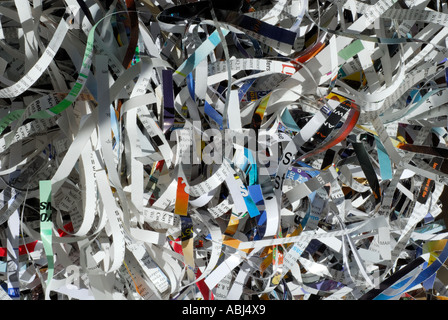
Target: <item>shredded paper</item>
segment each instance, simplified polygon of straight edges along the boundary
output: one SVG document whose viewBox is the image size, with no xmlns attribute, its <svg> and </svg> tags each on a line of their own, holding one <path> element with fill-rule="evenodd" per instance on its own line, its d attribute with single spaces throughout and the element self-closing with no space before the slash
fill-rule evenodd
<svg viewBox="0 0 448 320">
<path fill-rule="evenodd" d="M 444 186 L 448 184 L 448 117 L 448 2 L 431 0 L 217 0 L 195 1 L 173 0 L 16 0 L 0 2 L 0 297 L 4 300 L 434 300 L 448 300 L 448 204 Z"/>
</svg>

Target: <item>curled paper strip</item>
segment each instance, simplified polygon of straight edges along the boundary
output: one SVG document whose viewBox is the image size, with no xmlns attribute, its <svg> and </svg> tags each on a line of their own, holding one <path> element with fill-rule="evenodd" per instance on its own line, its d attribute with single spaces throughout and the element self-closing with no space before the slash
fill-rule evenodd
<svg viewBox="0 0 448 320">
<path fill-rule="evenodd" d="M 448 255 L 447 205 L 445 187 L 448 182 L 447 112 L 448 88 L 447 35 L 448 5 L 437 1 L 338 1 L 288 0 L 266 1 L 188 1 L 160 0 L 92 1 L 59 0 L 46 2 L 17 0 L 0 2 L 0 165 L 1 299 L 152 300 L 353 300 L 448 299 L 447 259 Z"/>
</svg>

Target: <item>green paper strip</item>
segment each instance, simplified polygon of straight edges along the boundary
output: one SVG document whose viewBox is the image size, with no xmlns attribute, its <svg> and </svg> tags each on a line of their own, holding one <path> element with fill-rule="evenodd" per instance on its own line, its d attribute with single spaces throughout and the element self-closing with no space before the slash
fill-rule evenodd
<svg viewBox="0 0 448 320">
<path fill-rule="evenodd" d="M 28 119 L 46 119 L 51 118 L 59 114 L 69 107 L 75 101 L 82 90 L 87 80 L 89 74 L 93 56 L 95 30 L 97 27 L 107 16 L 105 16 L 95 24 L 89 32 L 87 42 L 81 67 L 76 83 L 66 97 L 58 104 L 48 109 L 38 111 L 30 115 Z M 26 109 L 21 109 L 12 112 L 0 120 L 0 135 L 8 125 L 22 116 Z M 121 11 L 110 14 L 112 15 L 121 13 Z M 22 119 L 22 124 L 23 122 L 27 119 Z M 6 149 L 9 145 L 9 142 L 6 146 Z"/>
<path fill-rule="evenodd" d="M 48 288 L 50 282 L 53 277 L 54 273 L 54 261 L 52 245 L 52 231 L 53 229 L 51 203 L 51 180 L 43 180 L 39 181 L 40 201 L 40 230 L 41 238 L 47 259 L 48 263 L 48 275 L 46 283 L 46 288 Z"/>
<path fill-rule="evenodd" d="M 338 54 L 342 59 L 347 60 L 349 59 L 364 49 L 364 47 L 361 41 L 361 40 L 358 39 L 343 49 L 338 52 Z"/>
</svg>

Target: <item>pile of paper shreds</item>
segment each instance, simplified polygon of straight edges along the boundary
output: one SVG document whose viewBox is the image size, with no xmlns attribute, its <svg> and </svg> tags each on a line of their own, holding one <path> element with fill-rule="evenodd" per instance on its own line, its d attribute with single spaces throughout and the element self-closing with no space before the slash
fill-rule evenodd
<svg viewBox="0 0 448 320">
<path fill-rule="evenodd" d="M 0 2 L 0 274 L 2 299 L 225 300 L 321 300 L 448 299 L 447 195 L 443 192 L 448 180 L 447 146 L 448 74 L 448 3 L 431 0 L 328 1 L 298 0 L 185 1 L 177 0 L 39 1 L 17 0 Z"/>
</svg>

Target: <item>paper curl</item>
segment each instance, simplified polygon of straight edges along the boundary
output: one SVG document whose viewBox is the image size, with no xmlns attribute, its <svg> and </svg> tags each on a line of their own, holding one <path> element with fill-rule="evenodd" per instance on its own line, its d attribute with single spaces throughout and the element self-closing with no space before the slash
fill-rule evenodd
<svg viewBox="0 0 448 320">
<path fill-rule="evenodd" d="M 358 1 L 149 1 L 55 1 L 32 4 L 19 0 L 0 3 L 0 214 L 2 299 L 149 300 L 376 300 L 447 299 L 446 260 L 448 256 L 445 198 L 447 143 L 447 3 L 380 0 L 374 3 Z"/>
</svg>

